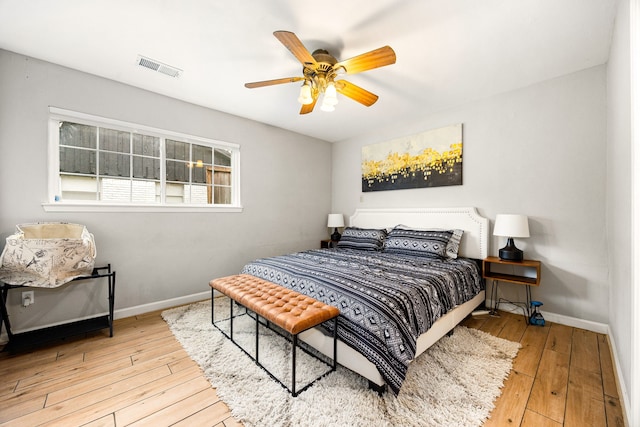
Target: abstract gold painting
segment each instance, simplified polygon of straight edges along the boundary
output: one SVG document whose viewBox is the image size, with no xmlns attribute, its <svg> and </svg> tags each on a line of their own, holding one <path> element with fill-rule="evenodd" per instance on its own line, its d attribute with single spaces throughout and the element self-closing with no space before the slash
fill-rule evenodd
<svg viewBox="0 0 640 427">
<path fill-rule="evenodd" d="M 362 192 L 445 186 L 462 185 L 462 124 L 456 124 L 392 140 L 362 147 Z"/>
</svg>

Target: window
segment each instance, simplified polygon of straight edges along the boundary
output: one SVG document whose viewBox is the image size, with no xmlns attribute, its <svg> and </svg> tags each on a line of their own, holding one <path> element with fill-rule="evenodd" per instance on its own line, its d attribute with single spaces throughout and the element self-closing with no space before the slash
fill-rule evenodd
<svg viewBox="0 0 640 427">
<path fill-rule="evenodd" d="M 178 208 L 182 207 L 239 208 L 239 145 L 197 137 L 51 108 L 50 128 L 51 168 L 55 176 L 51 175 L 49 208 L 56 211 L 55 206 L 100 206 L 171 207 Z"/>
</svg>

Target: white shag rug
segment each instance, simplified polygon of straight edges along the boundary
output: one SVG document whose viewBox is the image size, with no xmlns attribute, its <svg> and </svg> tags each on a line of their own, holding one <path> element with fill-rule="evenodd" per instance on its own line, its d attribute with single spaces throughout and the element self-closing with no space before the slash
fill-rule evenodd
<svg viewBox="0 0 640 427">
<path fill-rule="evenodd" d="M 474 329 L 458 326 L 452 335 L 443 338 L 411 363 L 406 379 L 397 398 L 390 391 L 380 395 L 368 388 L 368 382 L 358 375 L 340 366 L 301 394 L 294 398 L 211 324 L 211 302 L 205 301 L 165 311 L 161 314 L 173 333 L 193 360 L 199 364 L 222 400 L 229 406 L 235 418 L 243 422 L 246 427 L 259 426 L 332 426 L 366 427 L 379 426 L 481 426 L 494 407 L 493 402 L 500 394 L 520 345 Z M 283 339 L 260 326 L 260 362 L 290 387 L 291 348 Z M 327 370 L 326 366 L 311 358 L 301 351 L 297 351 L 297 384 L 303 385 Z M 234 339 L 241 342 L 244 349 L 253 355 L 255 346 L 255 321 L 246 315 L 234 320 Z M 229 316 L 229 299 L 216 297 L 216 320 Z"/>
</svg>

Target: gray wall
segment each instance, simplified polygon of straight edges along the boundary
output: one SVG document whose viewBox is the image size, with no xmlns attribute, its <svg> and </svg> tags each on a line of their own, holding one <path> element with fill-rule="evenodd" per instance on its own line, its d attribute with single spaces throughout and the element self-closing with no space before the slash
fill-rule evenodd
<svg viewBox="0 0 640 427">
<path fill-rule="evenodd" d="M 476 206 L 479 212 L 493 221 L 498 213 L 528 214 L 531 236 L 527 239 L 516 239 L 516 245 L 525 251 L 525 257 L 542 261 L 541 287 L 533 290 L 533 298 L 544 302 L 544 310 L 561 315 L 608 324 L 608 306 L 609 294 L 605 212 L 606 164 L 606 68 L 601 66 L 472 103 L 417 120 L 395 125 L 375 134 L 361 136 L 335 146 L 333 153 L 333 211 L 350 215 L 358 207 L 389 207 Z M 360 162 L 362 146 L 447 125 L 463 122 L 463 186 L 361 193 Z M 500 296 L 522 301 L 525 292 L 516 286 L 500 285 Z M 505 242 L 505 238 L 492 238 L 490 254 L 495 255 Z"/>
<path fill-rule="evenodd" d="M 631 133 L 631 91 L 629 1 L 620 1 L 607 72 L 608 76 L 607 96 L 608 112 L 607 183 L 607 210 L 608 260 L 610 273 L 611 298 L 609 303 L 611 338 L 617 348 L 619 367 L 629 401 L 639 402 L 639 396 L 632 396 L 632 349 L 637 346 L 640 337 L 634 336 L 632 327 L 633 297 L 632 269 L 633 265 L 632 220 L 632 198 L 633 194 L 631 172 L 632 162 Z M 635 423 L 631 419 L 629 425 L 637 425 L 640 419 Z"/>
<path fill-rule="evenodd" d="M 246 262 L 254 258 L 319 247 L 319 240 L 328 236 L 326 221 L 330 206 L 331 145 L 325 142 L 165 97 L 108 80 L 0 50 L 0 248 L 19 223 L 39 221 L 64 221 L 84 224 L 95 235 L 98 251 L 97 264 L 111 263 L 117 272 L 116 310 L 127 313 L 158 307 L 158 302 L 209 291 L 208 281 L 215 277 L 237 273 Z M 47 201 L 47 124 L 49 105 L 57 107 L 193 135 L 241 144 L 242 213 L 46 213 L 40 203 Z M 19 291 L 10 291 L 10 309 L 15 329 L 20 330 L 89 315 L 106 306 L 105 287 L 93 285 L 89 282 L 78 282 L 53 291 L 36 289 L 34 305 L 25 309 L 19 306 Z"/>
</svg>

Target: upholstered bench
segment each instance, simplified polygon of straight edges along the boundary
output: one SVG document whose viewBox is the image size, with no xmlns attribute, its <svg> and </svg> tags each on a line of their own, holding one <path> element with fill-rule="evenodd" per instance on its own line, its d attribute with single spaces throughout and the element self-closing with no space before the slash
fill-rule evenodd
<svg viewBox="0 0 640 427">
<path fill-rule="evenodd" d="M 214 295 L 215 289 L 230 298 L 230 321 L 229 334 L 219 328 L 218 329 L 268 373 L 295 397 L 323 376 L 336 369 L 336 346 L 339 310 L 335 307 L 331 306 L 289 289 L 253 276 L 245 274 L 239 274 L 211 280 L 209 285 L 212 289 L 212 323 L 217 327 L 214 315 Z M 296 392 L 296 347 L 298 347 L 298 334 L 334 318 L 333 338 L 334 342 L 334 350 L 332 368 Z M 292 343 L 292 385 L 290 389 L 279 379 L 270 372 L 259 362 L 258 345 L 258 329 L 260 317 L 273 324 L 290 334 Z M 233 338 L 233 301 L 257 314 L 256 319 L 256 342 L 255 357 L 242 348 Z"/>
</svg>

